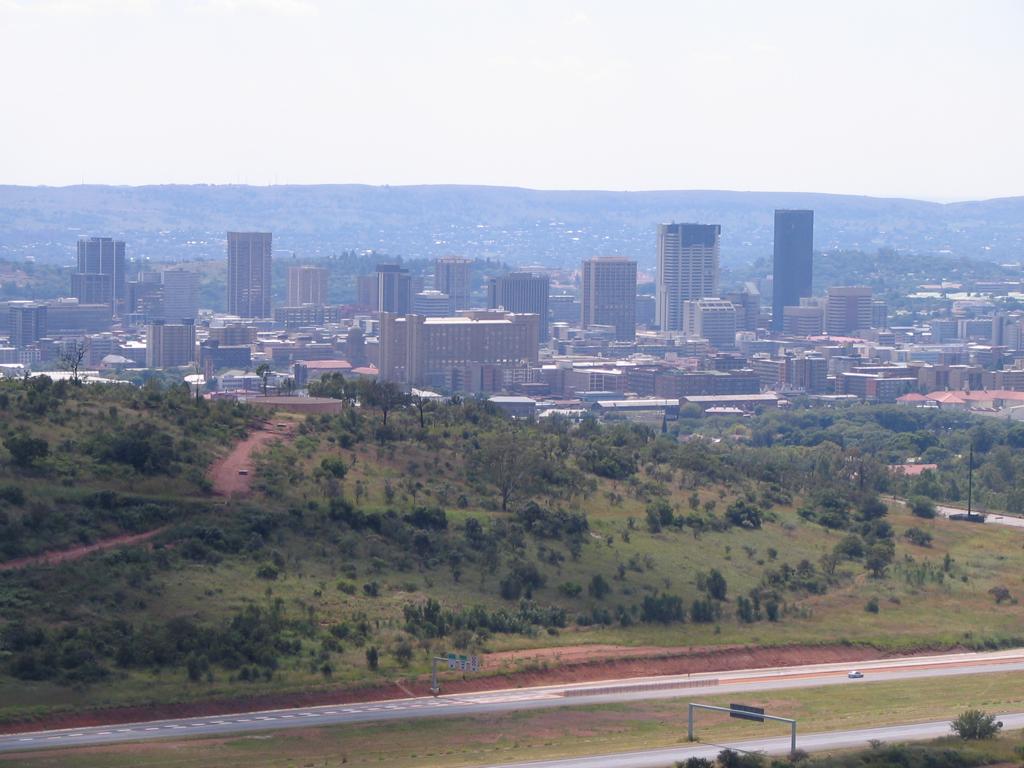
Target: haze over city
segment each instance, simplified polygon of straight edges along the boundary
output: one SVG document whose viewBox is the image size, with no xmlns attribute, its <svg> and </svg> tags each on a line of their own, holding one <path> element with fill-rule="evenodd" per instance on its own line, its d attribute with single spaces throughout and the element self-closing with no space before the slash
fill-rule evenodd
<svg viewBox="0 0 1024 768">
<path fill-rule="evenodd" d="M 1019 39 L 1024 7 L 1013 0 L 958 2 L 952 0 L 723 2 L 393 2 L 385 3 L 309 0 L 3 0 L 0 4 L 0 68 L 18 76 L 5 78 L 0 148 L 4 183 L 33 185 L 198 183 L 295 184 L 352 182 L 372 184 L 466 183 L 553 189 L 717 189 L 825 192 L 947 200 L 979 199 L 1022 194 L 1024 103 L 1014 95 L 1024 59 Z"/>
</svg>

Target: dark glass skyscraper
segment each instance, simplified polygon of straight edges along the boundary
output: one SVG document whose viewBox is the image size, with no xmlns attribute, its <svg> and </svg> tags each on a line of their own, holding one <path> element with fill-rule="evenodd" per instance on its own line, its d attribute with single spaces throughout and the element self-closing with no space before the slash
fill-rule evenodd
<svg viewBox="0 0 1024 768">
<path fill-rule="evenodd" d="M 272 234 L 268 232 L 227 232 L 228 273 L 227 278 L 227 313 L 245 318 L 266 318 L 271 316 Z"/>
<path fill-rule="evenodd" d="M 774 240 L 772 315 L 772 328 L 776 331 L 783 330 L 784 306 L 799 306 L 800 299 L 812 296 L 813 252 L 813 210 L 775 210 Z"/>
</svg>

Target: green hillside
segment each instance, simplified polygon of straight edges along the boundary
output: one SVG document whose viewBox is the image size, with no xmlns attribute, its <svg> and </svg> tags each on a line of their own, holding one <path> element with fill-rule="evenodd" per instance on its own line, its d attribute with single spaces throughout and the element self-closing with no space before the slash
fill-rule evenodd
<svg viewBox="0 0 1024 768">
<path fill-rule="evenodd" d="M 255 420 L 244 408 L 194 401 L 183 391 L 6 382 L 0 392 L 5 457 L 0 475 L 0 562 L 117 533 L 163 528 L 149 545 L 111 550 L 61 565 L 0 571 L 0 718 L 11 719 L 76 707 L 195 700 L 379 683 L 426 673 L 434 652 L 481 652 L 600 643 L 669 646 L 863 642 L 886 648 L 1023 644 L 1019 531 L 916 517 L 900 504 L 887 509 L 879 494 L 907 490 L 884 470 L 889 443 L 862 451 L 857 434 L 899 441 L 900 430 L 863 426 L 868 410 L 837 411 L 820 431 L 843 431 L 845 439 L 796 439 L 810 430 L 773 414 L 739 424 L 682 420 L 679 436 L 624 423 L 512 423 L 479 401 L 408 405 L 386 387 L 355 388 L 328 382 L 327 392 L 350 398 L 342 414 L 298 419 L 293 439 L 273 444 L 256 458 L 252 496 L 230 502 L 212 496 L 202 471 Z M 986 449 L 996 453 L 1012 436 L 1000 425 Z M 46 442 L 25 459 L 24 438 Z M 964 431 L 956 424 L 943 441 Z"/>
</svg>

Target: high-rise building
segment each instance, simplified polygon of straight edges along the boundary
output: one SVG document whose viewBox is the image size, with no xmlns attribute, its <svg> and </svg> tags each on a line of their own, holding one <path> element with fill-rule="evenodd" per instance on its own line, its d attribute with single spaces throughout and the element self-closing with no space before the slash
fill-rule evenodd
<svg viewBox="0 0 1024 768">
<path fill-rule="evenodd" d="M 459 310 L 470 308 L 471 278 L 471 266 L 474 260 L 452 256 L 446 256 L 435 260 L 435 268 L 434 289 L 450 296 L 450 310 L 452 314 Z"/>
<path fill-rule="evenodd" d="M 812 296 L 813 252 L 813 228 L 814 214 L 812 210 L 775 210 L 774 226 L 773 286 L 772 299 L 772 330 L 782 331 L 784 326 L 784 308 L 788 306 L 800 306 L 800 299 Z"/>
<path fill-rule="evenodd" d="M 827 334 L 841 336 L 848 335 L 858 330 L 870 328 L 872 323 L 872 288 L 865 286 L 840 286 L 827 288 L 827 300 L 825 312 L 825 329 Z"/>
<path fill-rule="evenodd" d="M 378 286 L 378 292 L 377 309 L 381 312 L 389 312 L 399 314 L 408 314 L 412 307 L 412 284 L 409 271 L 395 264 L 381 264 L 376 267 Z"/>
<path fill-rule="evenodd" d="M 733 303 L 736 308 L 736 320 L 737 330 L 753 331 L 757 330 L 761 306 L 761 295 L 755 283 L 746 281 L 742 290 L 724 293 L 722 298 Z"/>
<path fill-rule="evenodd" d="M 711 347 L 717 350 L 730 350 L 735 348 L 735 343 L 737 312 L 732 302 L 716 298 L 704 298 L 684 302 L 684 333 L 690 338 L 702 338 L 707 339 Z"/>
<path fill-rule="evenodd" d="M 153 369 L 159 369 L 182 366 L 194 362 L 196 354 L 196 337 L 194 321 L 189 320 L 179 323 L 165 323 L 157 320 L 147 326 L 146 367 Z"/>
<path fill-rule="evenodd" d="M 636 319 L 636 297 L 637 263 L 624 257 L 597 257 L 583 261 L 581 281 L 581 327 L 585 329 L 594 325 L 614 326 L 617 340 L 631 340 L 635 339 Z"/>
<path fill-rule="evenodd" d="M 375 273 L 371 275 L 358 275 L 356 278 L 356 304 L 359 306 L 368 310 L 378 310 L 378 298 L 379 282 L 378 275 Z"/>
<path fill-rule="evenodd" d="M 531 314 L 517 314 L 494 310 L 473 310 L 454 316 L 431 318 L 414 315 L 403 316 L 391 313 L 382 313 L 380 320 L 380 376 L 382 380 L 471 392 L 490 391 L 501 388 L 502 370 L 536 364 L 538 359 L 537 330 L 538 317 Z"/>
<path fill-rule="evenodd" d="M 126 297 L 125 242 L 107 237 L 79 238 L 77 245 L 77 270 L 72 275 L 72 293 L 82 304 L 106 304 L 110 306 L 112 315 L 123 311 Z"/>
<path fill-rule="evenodd" d="M 227 287 L 227 310 L 229 314 L 247 318 L 271 318 L 272 262 L 272 232 L 228 232 L 227 252 L 228 264 Z"/>
<path fill-rule="evenodd" d="M 327 303 L 328 272 L 326 268 L 307 266 L 289 267 L 287 289 L 287 307 L 298 307 L 306 304 L 323 305 Z"/>
<path fill-rule="evenodd" d="M 8 309 L 10 341 L 17 348 L 23 348 L 39 340 L 47 335 L 47 305 L 33 302 L 11 302 Z"/>
<path fill-rule="evenodd" d="M 662 331 L 679 331 L 683 329 L 685 301 L 718 296 L 720 237 L 721 225 L 671 223 L 659 225 L 657 249 L 657 278 L 656 291 L 658 322 Z"/>
<path fill-rule="evenodd" d="M 487 286 L 488 298 L 488 308 L 493 309 L 503 309 L 509 312 L 533 314 L 539 315 L 539 338 L 541 342 L 547 341 L 549 334 L 549 297 L 550 281 L 548 275 L 537 275 L 525 272 L 516 272 L 489 278 Z"/>
<path fill-rule="evenodd" d="M 442 317 L 450 315 L 450 298 L 448 295 L 436 290 L 425 290 L 414 295 L 413 300 L 412 314 L 420 315 L 426 317 Z"/>
<path fill-rule="evenodd" d="M 871 327 L 874 328 L 884 329 L 888 328 L 888 305 L 886 300 L 872 300 L 872 320 Z"/>
<path fill-rule="evenodd" d="M 198 313 L 198 295 L 200 280 L 200 274 L 188 270 L 175 268 L 164 270 L 161 274 L 162 307 L 160 315 L 164 320 L 171 322 L 179 322 L 183 320 L 194 320 Z"/>
</svg>

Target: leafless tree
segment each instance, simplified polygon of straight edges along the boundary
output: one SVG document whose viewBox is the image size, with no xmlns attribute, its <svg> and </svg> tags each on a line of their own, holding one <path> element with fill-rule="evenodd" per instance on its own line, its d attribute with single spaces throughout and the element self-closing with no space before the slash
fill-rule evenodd
<svg viewBox="0 0 1024 768">
<path fill-rule="evenodd" d="M 86 354 L 86 347 L 82 342 L 75 341 L 72 346 L 64 348 L 60 355 L 59 362 L 61 369 L 71 372 L 71 380 L 75 385 L 79 385 L 81 381 L 79 373 Z"/>
</svg>

